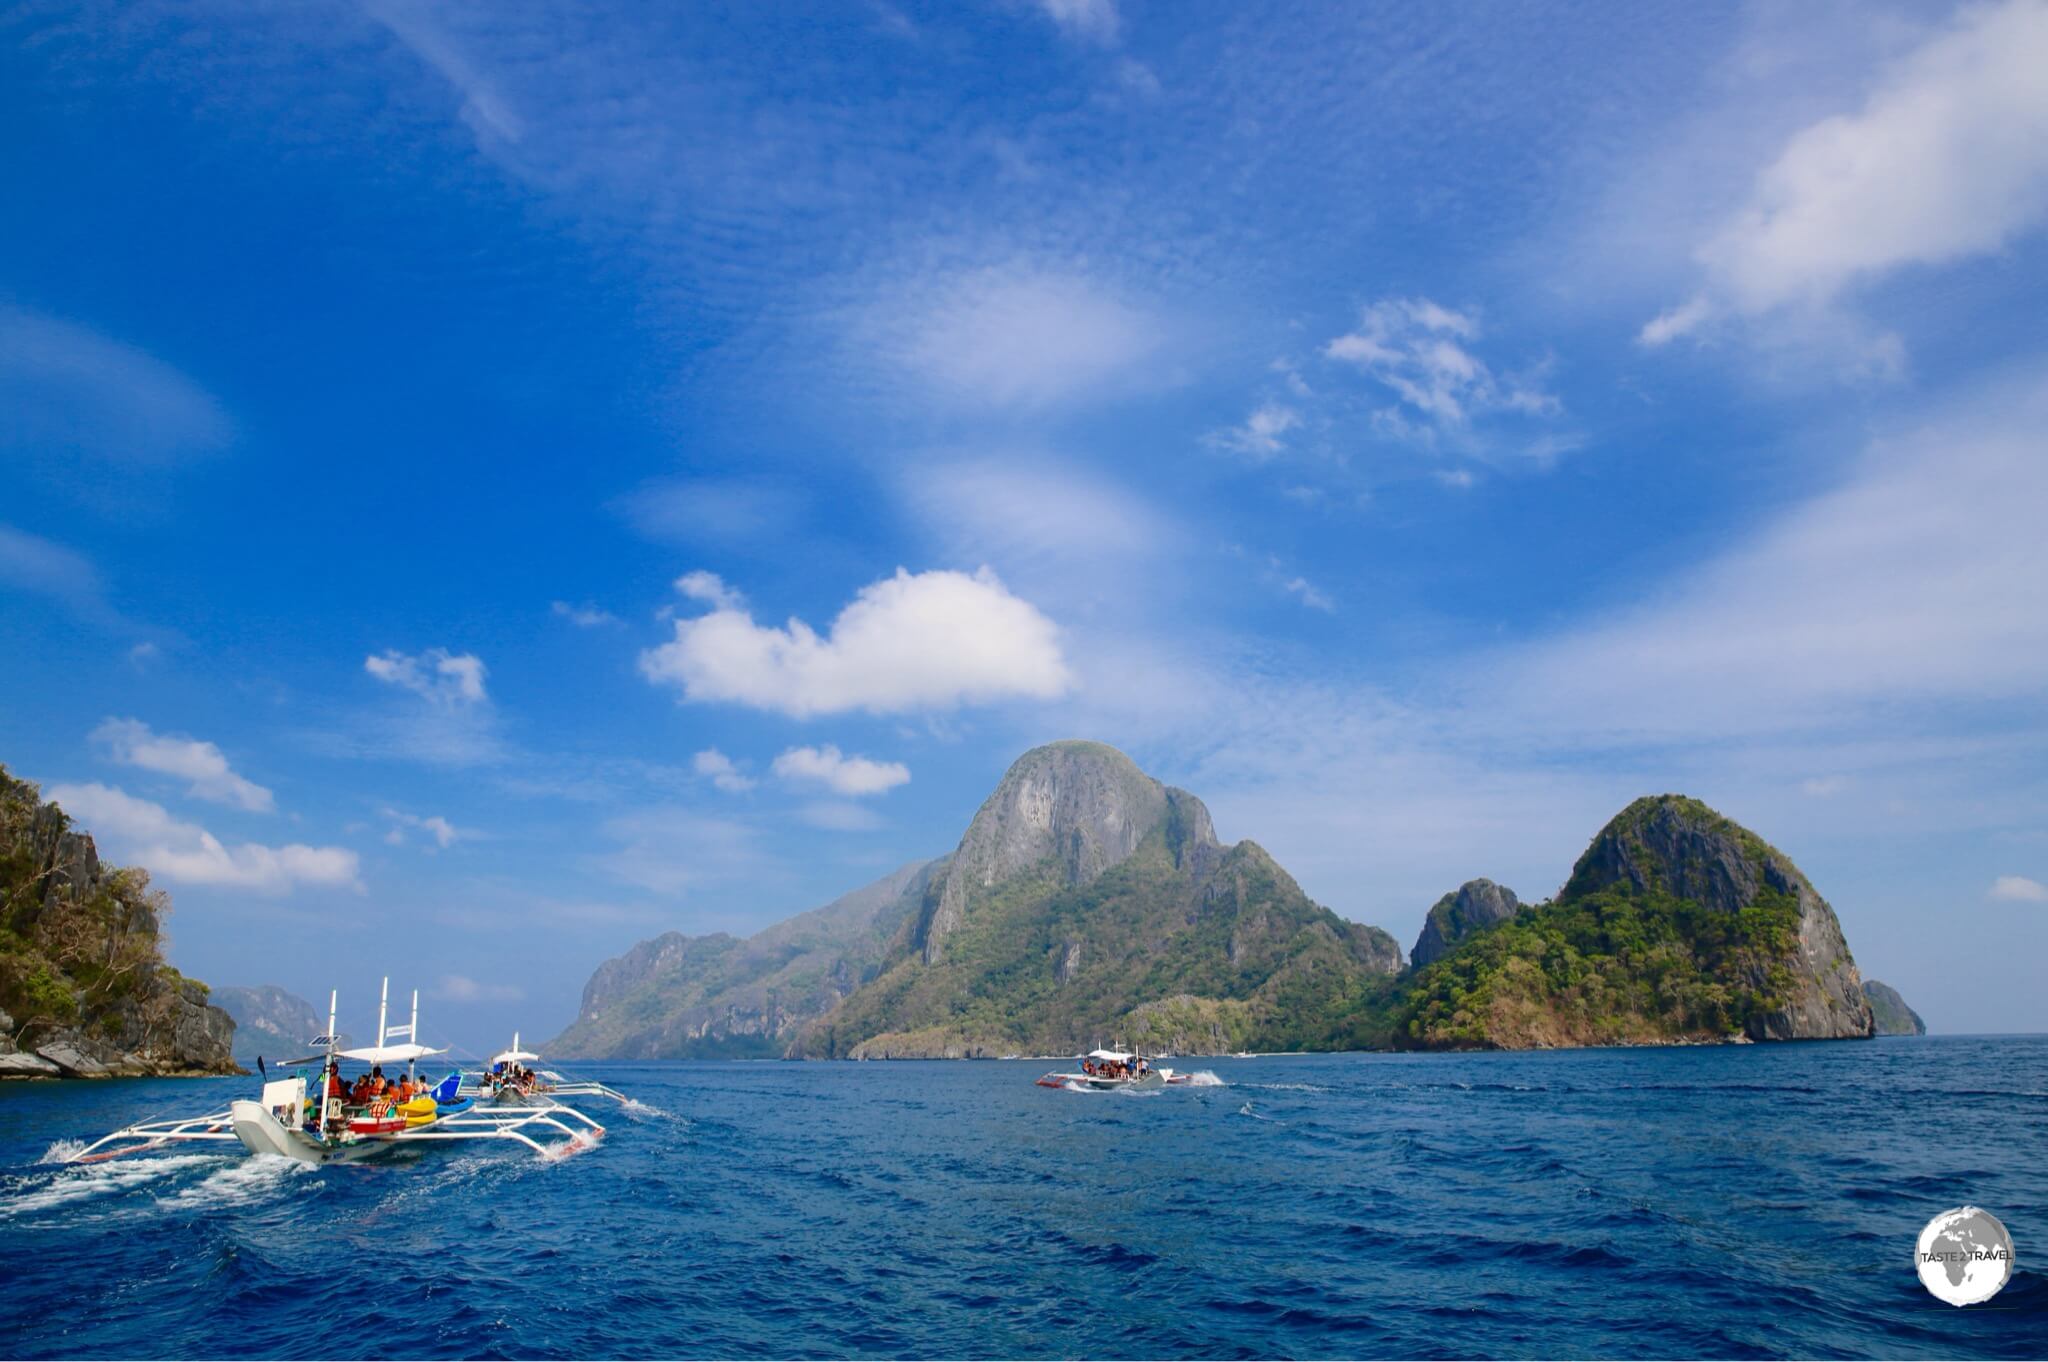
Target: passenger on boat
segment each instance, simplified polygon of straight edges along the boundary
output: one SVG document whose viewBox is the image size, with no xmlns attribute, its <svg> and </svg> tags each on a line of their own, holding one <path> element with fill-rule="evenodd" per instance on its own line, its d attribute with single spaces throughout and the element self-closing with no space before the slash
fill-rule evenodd
<svg viewBox="0 0 2048 1362">
<path fill-rule="evenodd" d="M 1093 1059 L 1083 1059 L 1082 1070 L 1084 1074 L 1091 1077 L 1096 1075 L 1096 1067 Z"/>
</svg>

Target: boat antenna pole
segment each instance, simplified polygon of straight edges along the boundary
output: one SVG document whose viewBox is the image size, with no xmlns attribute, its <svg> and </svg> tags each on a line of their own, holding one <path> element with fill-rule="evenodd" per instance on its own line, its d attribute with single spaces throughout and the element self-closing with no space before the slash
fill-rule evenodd
<svg viewBox="0 0 2048 1362">
<path fill-rule="evenodd" d="M 408 1040 L 417 1048 L 420 1044 L 417 1032 L 418 1016 L 418 992 L 415 988 L 412 994 L 411 1024 L 408 1029 Z M 417 1055 L 408 1061 L 407 1079 L 409 1084 L 416 1076 Z"/>
<path fill-rule="evenodd" d="M 388 975 L 383 980 L 380 1001 L 378 1035 L 377 1047 L 381 1050 L 385 1046 L 388 1003 Z"/>
</svg>

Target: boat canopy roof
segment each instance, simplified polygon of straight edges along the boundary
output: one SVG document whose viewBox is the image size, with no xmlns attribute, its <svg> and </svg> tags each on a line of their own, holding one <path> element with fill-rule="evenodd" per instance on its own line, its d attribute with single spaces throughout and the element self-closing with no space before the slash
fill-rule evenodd
<svg viewBox="0 0 2048 1362">
<path fill-rule="evenodd" d="M 537 1060 L 541 1057 L 535 1053 L 515 1048 L 498 1054 L 492 1058 L 491 1064 Z"/>
<path fill-rule="evenodd" d="M 1134 1057 L 1131 1053 L 1098 1049 L 1088 1053 L 1087 1058 L 1099 1061 L 1110 1061 L 1126 1063 L 1130 1062 Z"/>
<path fill-rule="evenodd" d="M 379 1064 L 405 1062 L 432 1055 L 445 1053 L 445 1050 L 429 1048 L 415 1043 L 406 1043 L 397 1045 L 375 1046 L 339 1051 L 340 1057 L 366 1063 Z"/>
</svg>

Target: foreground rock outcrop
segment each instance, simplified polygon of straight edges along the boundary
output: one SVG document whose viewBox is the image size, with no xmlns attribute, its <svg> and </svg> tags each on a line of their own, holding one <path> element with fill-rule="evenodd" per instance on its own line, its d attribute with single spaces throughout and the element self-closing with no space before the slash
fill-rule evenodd
<svg viewBox="0 0 2048 1362">
<path fill-rule="evenodd" d="M 1900 993 L 1888 984 L 1879 981 L 1866 979 L 1862 984 L 1862 990 L 1871 1007 L 1877 1035 L 1927 1035 L 1927 1025 L 1917 1012 L 1908 1005 Z"/>
<path fill-rule="evenodd" d="M 1637 800 L 1610 821 L 1584 852 L 1556 901 L 1533 906 L 1457 945 L 1417 976 L 1396 1036 L 1415 1046 L 1520 1048 L 1565 1045 L 1857 1038 L 1874 1034 L 1872 1011 L 1836 915 L 1791 860 L 1757 836 L 1694 799 L 1668 795 Z"/>
<path fill-rule="evenodd" d="M 206 985 L 179 975 L 161 956 L 161 918 L 170 908 L 168 897 L 150 888 L 144 871 L 103 865 L 91 835 L 75 827 L 57 805 L 43 802 L 35 784 L 15 779 L 0 766 L 0 1077 L 96 1077 L 239 1072 L 232 1059 L 234 1021 L 209 1001 Z"/>
</svg>

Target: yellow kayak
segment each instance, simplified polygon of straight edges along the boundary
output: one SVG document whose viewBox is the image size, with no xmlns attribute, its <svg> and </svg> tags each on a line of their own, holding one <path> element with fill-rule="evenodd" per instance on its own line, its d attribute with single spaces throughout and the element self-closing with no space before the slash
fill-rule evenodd
<svg viewBox="0 0 2048 1362">
<path fill-rule="evenodd" d="M 408 1128 L 424 1125 L 435 1121 L 438 1111 L 438 1106 L 434 1098 L 428 1095 L 422 1095 L 397 1106 L 397 1111 L 405 1116 Z"/>
</svg>

